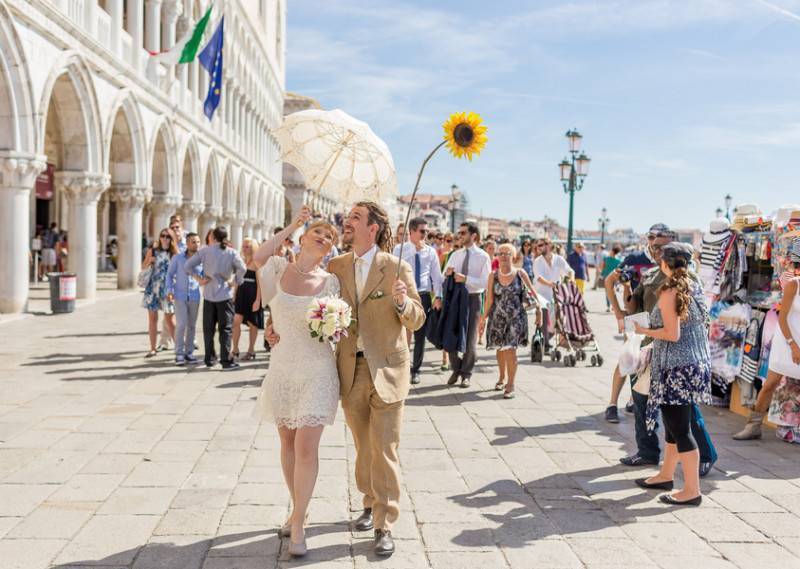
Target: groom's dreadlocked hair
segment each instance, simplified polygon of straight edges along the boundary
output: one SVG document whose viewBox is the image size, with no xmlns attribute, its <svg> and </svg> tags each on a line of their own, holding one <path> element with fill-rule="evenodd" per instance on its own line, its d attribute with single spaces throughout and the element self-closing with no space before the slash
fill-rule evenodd
<svg viewBox="0 0 800 569">
<path fill-rule="evenodd" d="M 358 207 L 365 207 L 368 211 L 368 224 L 378 224 L 378 231 L 376 237 L 376 243 L 379 249 L 386 252 L 391 253 L 393 245 L 392 236 L 392 232 L 388 215 L 382 207 L 376 203 L 371 201 L 362 201 L 355 204 Z"/>
</svg>

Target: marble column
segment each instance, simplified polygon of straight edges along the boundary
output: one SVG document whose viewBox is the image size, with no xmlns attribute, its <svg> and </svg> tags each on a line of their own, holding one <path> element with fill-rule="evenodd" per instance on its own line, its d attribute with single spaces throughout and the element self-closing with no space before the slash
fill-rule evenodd
<svg viewBox="0 0 800 569">
<path fill-rule="evenodd" d="M 244 222 L 243 227 L 243 238 L 248 237 L 252 238 L 253 236 L 253 224 L 252 220 L 248 219 L 247 218 Z"/>
<path fill-rule="evenodd" d="M 227 211 L 223 220 L 223 223 L 227 226 L 228 232 L 228 237 L 234 247 L 238 250 L 241 246 L 243 228 L 244 216 L 231 211 Z"/>
<path fill-rule="evenodd" d="M 170 49 L 176 42 L 176 24 L 183 10 L 182 3 L 178 0 L 167 0 L 164 4 L 162 10 L 161 43 L 162 50 Z"/>
<path fill-rule="evenodd" d="M 140 270 L 142 259 L 142 213 L 145 203 L 151 198 L 152 192 L 149 187 L 130 185 L 117 185 L 111 188 L 110 198 L 116 202 L 116 220 L 118 249 L 117 262 L 117 288 L 122 289 L 137 288 L 137 277 Z"/>
<path fill-rule="evenodd" d="M 103 271 L 108 270 L 108 259 L 106 253 L 106 249 L 108 242 L 110 222 L 110 200 L 108 192 L 104 192 L 101 196 L 98 201 L 97 213 L 99 233 L 98 237 L 99 255 L 99 263 L 98 270 Z"/>
<path fill-rule="evenodd" d="M 131 38 L 131 64 L 134 69 L 140 70 L 141 51 L 143 46 L 143 33 L 144 29 L 143 12 L 143 0 L 128 0 L 127 5 L 127 30 Z"/>
<path fill-rule="evenodd" d="M 170 217 L 175 214 L 180 204 L 180 199 L 178 196 L 166 195 L 154 195 L 151 203 L 153 218 L 153 229 L 154 235 L 151 237 L 156 237 L 161 230 L 168 227 Z"/>
<path fill-rule="evenodd" d="M 109 186 L 110 178 L 109 174 L 74 171 L 62 171 L 56 173 L 56 184 L 65 194 L 68 206 L 68 241 L 69 245 L 68 270 L 77 274 L 77 297 L 83 299 L 94 299 L 96 291 L 97 265 L 97 209 L 98 199 Z"/>
<path fill-rule="evenodd" d="M 205 210 L 205 206 L 204 202 L 186 201 L 181 205 L 181 212 L 183 219 L 184 228 L 186 232 L 198 232 L 198 218 Z"/>
<path fill-rule="evenodd" d="M 123 29 L 123 16 L 124 0 L 106 0 L 106 5 L 110 18 L 110 50 L 116 57 L 121 57 L 121 37 Z"/>
<path fill-rule="evenodd" d="M 189 72 L 190 64 L 178 65 L 178 76 L 181 88 L 180 91 L 180 96 L 186 108 L 191 105 L 191 96 L 189 81 Z M 176 30 L 177 38 L 180 39 L 190 32 L 191 22 L 190 18 L 184 13 L 177 19 Z"/>
<path fill-rule="evenodd" d="M 259 223 L 254 226 L 253 238 L 260 244 L 264 237 L 264 228 L 263 224 Z"/>
<path fill-rule="evenodd" d="M 198 222 L 199 233 L 201 240 L 201 246 L 205 244 L 205 238 L 207 233 L 217 225 L 217 221 L 222 212 L 221 208 L 217 206 L 209 206 L 200 216 Z"/>
<path fill-rule="evenodd" d="M 29 285 L 28 252 L 30 248 L 30 213 L 31 191 L 38 175 L 46 166 L 46 157 L 6 151 L 1 151 L 0 156 L 0 261 L 4 269 L 0 273 L 0 313 L 14 313 L 21 312 L 27 304 Z"/>
<path fill-rule="evenodd" d="M 158 53 L 161 49 L 161 39 L 160 35 L 161 21 L 161 0 L 145 0 L 145 32 L 144 45 L 145 49 L 152 53 Z"/>
</svg>

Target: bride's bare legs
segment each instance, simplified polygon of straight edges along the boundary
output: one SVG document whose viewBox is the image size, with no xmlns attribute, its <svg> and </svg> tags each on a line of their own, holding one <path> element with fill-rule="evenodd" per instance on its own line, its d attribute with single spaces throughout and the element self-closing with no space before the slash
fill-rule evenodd
<svg viewBox="0 0 800 569">
<path fill-rule="evenodd" d="M 288 488 L 293 508 L 295 503 L 294 486 L 295 447 L 296 431 L 282 427 L 278 427 L 281 444 L 281 453 L 280 451 L 281 464 L 285 482 Z"/>
<path fill-rule="evenodd" d="M 304 534 L 303 527 L 307 510 L 317 478 L 319 466 L 319 448 L 320 440 L 324 426 L 299 428 L 296 432 L 294 451 L 294 505 L 291 522 L 292 528 L 292 540 L 296 543 L 302 542 Z"/>
</svg>

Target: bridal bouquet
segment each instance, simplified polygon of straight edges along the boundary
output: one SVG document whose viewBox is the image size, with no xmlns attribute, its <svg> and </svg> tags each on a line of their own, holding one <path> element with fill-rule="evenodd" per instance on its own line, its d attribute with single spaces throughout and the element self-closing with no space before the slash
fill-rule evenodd
<svg viewBox="0 0 800 569">
<path fill-rule="evenodd" d="M 338 297 L 321 297 L 312 300 L 307 311 L 306 318 L 312 339 L 316 338 L 321 342 L 328 341 L 335 344 L 348 335 L 347 330 L 353 321 L 351 308 L 345 301 Z"/>
</svg>

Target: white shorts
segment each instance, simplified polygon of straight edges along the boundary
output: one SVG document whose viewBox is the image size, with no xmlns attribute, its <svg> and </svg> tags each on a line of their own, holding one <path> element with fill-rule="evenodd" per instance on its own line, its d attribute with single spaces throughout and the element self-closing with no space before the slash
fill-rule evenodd
<svg viewBox="0 0 800 569">
<path fill-rule="evenodd" d="M 42 258 L 41 263 L 46 266 L 56 266 L 56 254 L 55 249 L 51 248 L 44 248 L 41 252 Z"/>
</svg>

